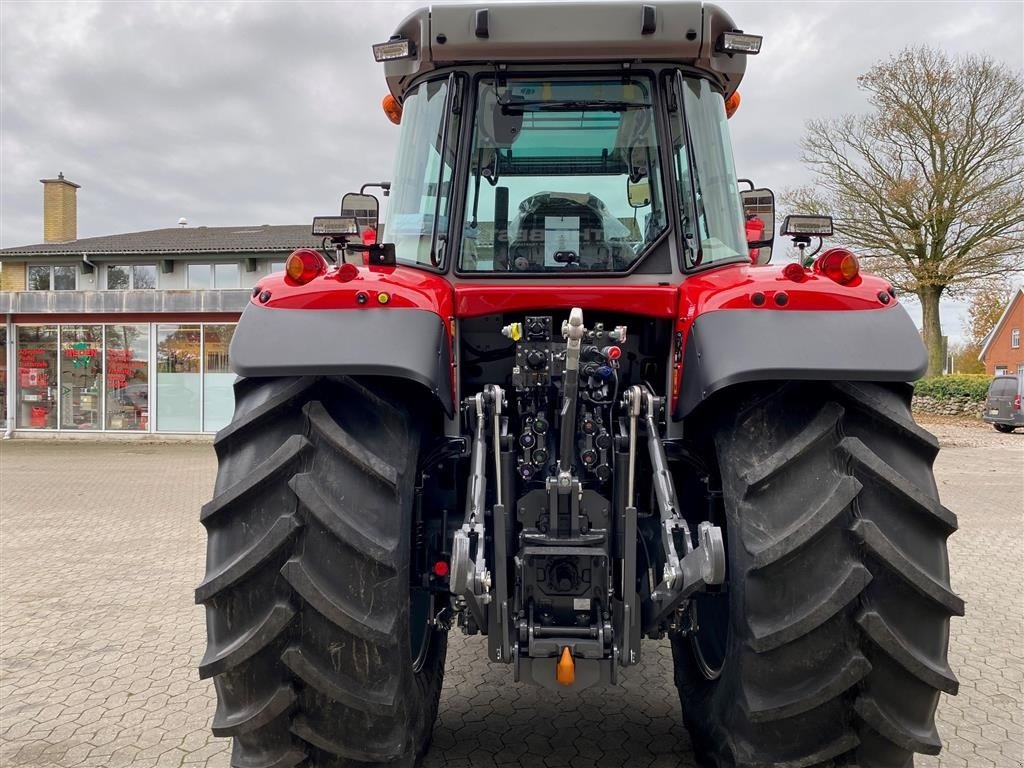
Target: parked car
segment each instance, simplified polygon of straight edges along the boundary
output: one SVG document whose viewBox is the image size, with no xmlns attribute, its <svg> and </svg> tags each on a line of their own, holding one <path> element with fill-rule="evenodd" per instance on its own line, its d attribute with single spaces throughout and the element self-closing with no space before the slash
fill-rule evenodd
<svg viewBox="0 0 1024 768">
<path fill-rule="evenodd" d="M 1024 427 L 1024 411 L 1022 411 L 1021 395 L 1022 381 L 1015 375 L 1002 375 L 994 378 L 989 388 L 983 414 L 983 419 L 994 425 L 995 429 L 1001 432 L 1011 432 L 1017 427 Z"/>
</svg>

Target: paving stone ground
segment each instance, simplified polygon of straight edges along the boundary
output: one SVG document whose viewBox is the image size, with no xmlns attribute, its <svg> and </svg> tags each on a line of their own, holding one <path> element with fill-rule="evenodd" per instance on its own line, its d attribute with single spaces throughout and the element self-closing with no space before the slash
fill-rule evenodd
<svg viewBox="0 0 1024 768">
<path fill-rule="evenodd" d="M 210 444 L 93 443 L 14 440 L 0 445 L 0 767 L 228 766 L 229 741 L 212 737 L 208 727 L 215 705 L 211 683 L 199 680 L 195 668 L 204 648 L 203 614 L 192 602 L 192 588 L 201 580 L 204 542 L 197 511 L 210 494 L 216 465 Z M 953 621 L 950 661 L 961 681 L 960 696 L 942 698 L 938 720 L 945 747 L 941 757 L 918 757 L 919 767 L 1020 768 L 1024 763 L 1024 540 L 1024 434 L 1000 435 L 977 426 L 931 425 L 946 446 L 936 466 L 942 500 L 960 516 L 960 531 L 949 541 L 953 586 L 967 601 L 967 617 Z M 486 663 L 482 639 L 452 635 L 439 721 L 425 767 L 556 766 L 695 766 L 671 679 L 668 645 L 647 643 L 643 664 L 626 672 L 620 691 L 591 690 L 574 697 L 513 684 L 508 668 Z"/>
</svg>

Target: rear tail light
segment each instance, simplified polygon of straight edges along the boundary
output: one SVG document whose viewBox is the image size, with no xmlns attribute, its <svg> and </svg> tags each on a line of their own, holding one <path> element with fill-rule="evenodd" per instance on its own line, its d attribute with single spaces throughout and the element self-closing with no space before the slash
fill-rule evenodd
<svg viewBox="0 0 1024 768">
<path fill-rule="evenodd" d="M 1013 404 L 1013 408 L 1016 410 L 1021 410 L 1021 395 L 1017 394 L 1014 399 Z"/>
<path fill-rule="evenodd" d="M 814 271 L 827 277 L 840 284 L 849 284 L 859 276 L 859 262 L 852 252 L 843 248 L 833 248 L 822 254 L 814 263 Z"/>
<path fill-rule="evenodd" d="M 783 269 L 783 274 L 786 278 L 795 282 L 801 282 L 807 278 L 807 274 L 805 268 L 800 264 L 794 262 L 786 265 Z"/>
<path fill-rule="evenodd" d="M 343 263 L 338 269 L 335 278 L 341 282 L 347 282 L 359 277 L 359 269 L 355 264 L 349 263 Z"/>
<path fill-rule="evenodd" d="M 307 283 L 326 270 L 326 263 L 323 258 L 317 251 L 305 247 L 294 251 L 289 255 L 285 263 L 285 270 L 288 277 L 294 282 L 301 285 Z"/>
</svg>

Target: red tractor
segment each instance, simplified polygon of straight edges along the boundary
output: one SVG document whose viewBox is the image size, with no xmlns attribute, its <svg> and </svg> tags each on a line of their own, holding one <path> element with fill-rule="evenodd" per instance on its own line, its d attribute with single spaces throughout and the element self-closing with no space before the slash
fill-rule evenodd
<svg viewBox="0 0 1024 768">
<path fill-rule="evenodd" d="M 339 215 L 314 220 L 326 248 L 293 252 L 284 272 L 259 281 L 229 350 L 238 379 L 234 421 L 215 438 L 219 468 L 214 497 L 201 512 L 208 535 L 207 575 L 195 594 L 207 612 L 208 648 L 199 668 L 218 691 L 213 733 L 234 737 L 233 766 L 413 766 L 427 749 L 439 702 L 449 628 L 486 636 L 488 653 L 515 681 L 569 691 L 616 683 L 620 672 L 642 660 L 645 639 L 670 639 L 683 714 L 700 761 L 710 765 L 910 767 L 914 753 L 940 751 L 933 717 L 940 693 L 958 689 L 947 661 L 949 619 L 964 607 L 950 588 L 946 541 L 957 520 L 939 501 L 931 469 L 938 443 L 911 419 L 911 384 L 927 366 L 919 335 L 887 280 L 860 273 L 856 257 L 840 248 L 784 267 L 766 266 L 774 228 L 763 189 L 740 194 L 726 124 L 747 59 L 762 43 L 714 5 L 693 2 L 437 5 L 411 14 L 375 52 L 391 90 L 384 107 L 402 131 L 384 227 L 372 195 L 346 195 Z M 802 246 L 831 229 L 828 217 L 792 217 L 782 229 Z M 767 240 L 747 241 L 743 201 L 756 196 Z"/>
</svg>

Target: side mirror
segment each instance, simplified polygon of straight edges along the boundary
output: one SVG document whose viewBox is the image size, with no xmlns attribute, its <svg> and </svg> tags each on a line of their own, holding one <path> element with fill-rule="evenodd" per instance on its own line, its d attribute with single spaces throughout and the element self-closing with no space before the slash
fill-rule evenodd
<svg viewBox="0 0 1024 768">
<path fill-rule="evenodd" d="M 376 242 L 378 228 L 379 208 L 379 202 L 375 196 L 371 195 L 355 193 L 347 193 L 342 197 L 340 214 L 342 218 L 351 218 L 356 220 L 359 235 L 363 236 L 364 242 L 371 234 L 373 239 L 367 244 Z"/>
<path fill-rule="evenodd" d="M 761 265 L 770 262 L 774 238 L 775 222 L 775 203 L 773 190 L 766 188 L 741 190 L 740 195 L 744 214 L 746 238 L 750 249 L 751 262 Z"/>
<path fill-rule="evenodd" d="M 635 209 L 642 208 L 649 206 L 651 202 L 651 190 L 649 180 L 645 178 L 637 182 L 632 182 L 627 180 L 627 196 L 629 206 Z"/>
</svg>

